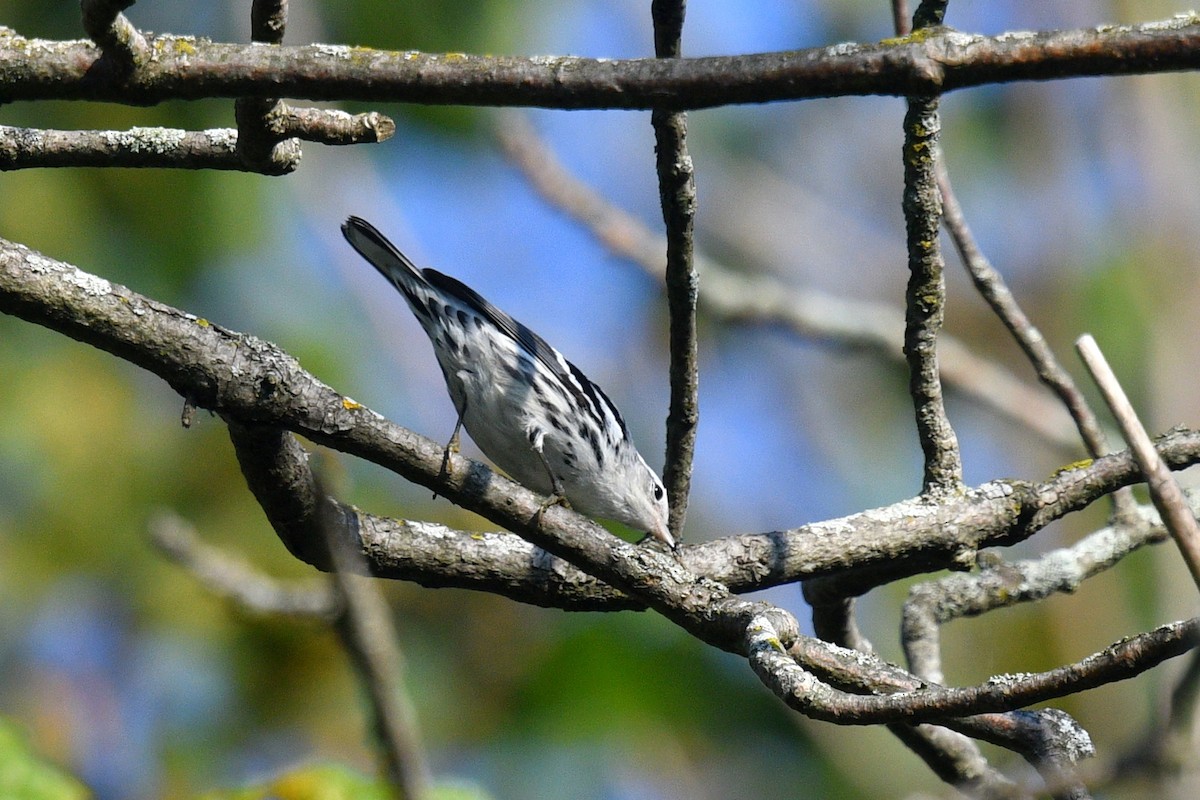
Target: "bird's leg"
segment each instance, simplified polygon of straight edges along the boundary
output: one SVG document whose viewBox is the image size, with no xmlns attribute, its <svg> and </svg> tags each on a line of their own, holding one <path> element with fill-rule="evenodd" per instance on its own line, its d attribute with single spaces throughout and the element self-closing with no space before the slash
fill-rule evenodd
<svg viewBox="0 0 1200 800">
<path fill-rule="evenodd" d="M 463 423 L 464 408 L 458 415 L 455 427 L 451 437 L 444 450 L 442 463 L 439 476 L 449 476 L 449 461 L 452 453 L 457 454 L 460 450 L 460 434 Z M 436 490 L 433 495 L 434 500 L 438 496 Z"/>
<path fill-rule="evenodd" d="M 552 491 L 551 495 L 543 505 L 542 510 L 553 505 L 560 505 L 566 508 L 571 508 L 569 501 L 565 494 L 562 484 L 558 477 L 553 472 L 544 454 L 541 450 L 537 450 L 538 455 L 546 469 L 552 485 Z"/>
<path fill-rule="evenodd" d="M 540 521 L 541 515 L 549 508 L 555 505 L 560 505 L 566 508 L 572 508 L 560 480 L 553 470 L 544 452 L 544 432 L 536 429 L 530 432 L 529 437 L 531 447 L 541 461 L 551 482 L 552 491 L 550 495 L 540 506 L 534 517 Z"/>
</svg>

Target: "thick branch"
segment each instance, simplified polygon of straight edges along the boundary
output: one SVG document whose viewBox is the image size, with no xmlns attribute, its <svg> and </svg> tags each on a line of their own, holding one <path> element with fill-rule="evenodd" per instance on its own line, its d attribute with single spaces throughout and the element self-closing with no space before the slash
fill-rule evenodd
<svg viewBox="0 0 1200 800">
<path fill-rule="evenodd" d="M 746 620 L 763 611 L 763 604 L 734 599 L 726 587 L 690 573 L 668 554 L 627 544 L 586 518 L 558 505 L 546 506 L 542 497 L 468 459 L 453 454 L 444 470 L 442 446 L 395 425 L 305 373 L 293 358 L 257 338 L 235 334 L 13 244 L 0 240 L 0 310 L 33 318 L 79 340 L 99 346 L 159 375 L 197 406 L 211 409 L 243 422 L 282 427 L 342 451 L 371 460 L 482 515 L 657 610 L 708 643 L 735 651 L 741 647 Z M 792 619 L 784 627 L 795 630 Z"/>
<path fill-rule="evenodd" d="M 432 588 L 456 587 L 487 591 L 531 604 L 573 610 L 644 609 L 643 605 L 511 533 L 468 533 L 425 522 L 392 520 L 368 514 L 322 494 L 309 465 L 308 455 L 292 434 L 277 428 L 250 426 L 229 420 L 230 435 L 249 486 L 281 541 L 295 557 L 325 571 L 331 570 L 325 539 L 332 534 L 360 555 L 365 574 L 377 577 L 407 580 Z"/>
<path fill-rule="evenodd" d="M 870 680 L 864 669 L 881 663 L 798 635 L 795 619 L 776 608 L 733 598 L 723 585 L 691 573 L 655 549 L 630 546 L 568 510 L 552 506 L 538 515 L 543 499 L 456 455 L 442 476 L 442 447 L 391 424 L 305 374 L 291 358 L 253 337 L 239 336 L 15 245 L 0 245 L 0 309 L 47 324 L 71 336 L 102 347 L 159 374 L 198 404 L 243 420 L 287 427 L 316 441 L 373 460 L 513 530 L 662 613 L 705 642 L 739 653 L 750 647 L 761 675 L 798 709 L 815 717 L 848 723 L 940 720 L 957 730 L 962 723 L 944 718 L 983 711 L 1000 711 L 1128 677 L 1188 648 L 1197 623 L 1176 623 L 1124 642 L 1084 662 L 1037 676 L 1000 680 L 967 689 L 925 689 L 893 698 L 840 696 L 806 678 L 797 683 L 793 658 L 800 658 L 809 670 L 815 656 L 828 669 Z M 1059 513 L 1095 493 L 1104 476 L 1116 481 L 1135 470 L 1127 456 L 1114 456 L 1073 472 L 1062 473 L 1040 490 L 1045 503 L 1031 518 L 1053 506 Z M 1200 453 L 1200 434 L 1178 434 L 1159 445 L 1168 462 L 1178 466 L 1181 446 L 1190 459 Z M 943 520 L 937 529 L 975 528 L 963 515 Z M 1019 508 L 1012 494 L 992 489 L 992 499 Z M 309 480 L 286 467 L 284 485 Z M 751 630 L 770 630 L 766 638 L 746 635 Z M 762 554 L 752 562 L 760 568 L 771 561 Z M 843 552 L 842 557 L 854 563 L 854 552 Z M 931 513 L 940 507 L 925 502 Z"/>
<path fill-rule="evenodd" d="M 0 98 L 7 100 L 66 99 L 105 100 L 130 104 L 152 104 L 171 99 L 248 96 L 480 105 L 514 105 L 559 108 L 692 108 L 849 95 L 916 96 L 1000 82 L 1176 71 L 1200 67 L 1200 17 L 1188 13 L 1164 22 L 988 37 L 939 28 L 914 37 L 863 44 L 848 43 L 799 51 L 699 58 L 610 60 L 569 57 L 495 57 L 394 52 L 326 45 L 258 47 L 163 35 L 149 39 L 150 58 L 124 79 L 92 42 L 28 40 L 0 27 Z"/>
<path fill-rule="evenodd" d="M 225 129 L 194 131 L 160 128 L 135 128 L 125 131 L 68 131 L 35 129 L 0 126 L 0 170 L 45 167 L 154 167 L 244 169 L 234 154 L 236 131 Z"/>
<path fill-rule="evenodd" d="M 319 382 L 279 349 L 254 337 L 234 333 L 17 245 L 0 241 L 0 309 L 115 354 L 158 375 L 198 406 L 226 412 L 244 421 L 275 424 L 327 446 L 370 460 L 515 530 L 526 529 L 542 498 L 464 458 L 452 457 L 450 474 L 441 474 L 443 446 L 393 424 Z M 736 536 L 683 549 L 682 565 L 741 592 L 852 569 L 865 590 L 880 581 L 930 570 L 972 567 L 978 548 L 1015 544 L 1060 517 L 1141 478 L 1132 458 L 1124 452 L 1062 470 L 1041 485 L 999 480 L 935 502 L 920 498 L 790 530 Z M 459 556 L 445 548 L 446 532 L 438 526 L 362 525 L 374 562 L 393 544 L 429 551 L 430 585 L 488 585 L 469 569 L 437 575 Z M 452 547 L 486 560 L 482 547 L 505 548 L 509 565 L 528 559 L 524 567 L 495 581 L 532 582 L 559 568 L 505 534 L 465 542 L 461 533 Z M 1159 439 L 1156 446 L 1173 470 L 1200 462 L 1200 432 L 1175 431 Z M 556 507 L 548 509 L 543 519 L 567 527 L 595 542 L 612 544 L 613 537 L 584 519 Z M 374 565 L 392 576 L 412 578 L 402 551 L 391 564 Z M 585 596 L 591 583 L 580 581 L 578 591 Z"/>
</svg>

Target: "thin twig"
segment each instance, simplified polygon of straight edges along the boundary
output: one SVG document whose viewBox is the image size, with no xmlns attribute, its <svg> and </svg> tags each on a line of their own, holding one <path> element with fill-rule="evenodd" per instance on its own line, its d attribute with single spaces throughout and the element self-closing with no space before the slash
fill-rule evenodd
<svg viewBox="0 0 1200 800">
<path fill-rule="evenodd" d="M 402 660 L 387 610 L 375 586 L 355 580 L 367 572 L 354 524 L 358 518 L 327 495 L 308 463 L 308 456 L 291 434 L 271 426 L 245 424 L 229 418 L 228 431 L 245 480 L 271 523 L 292 552 L 320 549 L 334 579 L 339 601 L 334 627 L 369 696 L 373 727 L 390 783 L 401 798 L 420 798 L 425 794 L 430 778 L 417 731 L 416 717 L 401 681 Z M 289 537 L 302 536 L 303 542 L 284 537 L 286 531 Z"/>
<path fill-rule="evenodd" d="M 995 800 L 1011 800 L 1025 796 L 1015 785 L 989 766 L 975 742 L 963 734 L 930 724 L 891 723 L 887 727 L 901 742 L 926 763 L 933 772 L 947 782 L 974 797 Z M 866 654 L 873 654 L 873 647 L 858 628 L 853 610 L 854 598 L 843 597 L 826 604 L 814 604 L 812 614 L 814 632 L 822 640 Z"/>
<path fill-rule="evenodd" d="M 1012 788 L 999 781 L 974 743 L 957 733 L 929 725 L 912 725 L 894 722 L 888 729 L 945 780 L 961 788 L 991 778 L 977 787 L 995 792 L 1010 792 Z M 926 447 L 926 433 L 921 430 L 922 411 L 915 387 L 920 364 L 912 347 L 914 341 L 913 293 L 916 281 L 912 233 L 914 208 L 910 214 L 909 153 L 910 128 L 906 119 L 905 132 L 905 214 L 909 229 L 909 263 L 912 274 L 906 298 L 908 309 L 905 322 L 904 352 L 910 371 L 910 389 L 917 404 L 918 432 L 926 457 L 923 491 L 930 491 L 936 482 L 940 488 L 950 488 L 961 480 L 961 466 L 957 467 L 960 478 L 944 474 L 934 477 L 930 447 Z M 854 613 L 853 597 L 839 594 L 837 577 L 826 581 L 826 601 L 812 602 L 814 628 L 818 636 L 869 653 L 870 643 L 859 631 Z M 903 0 L 893 0 L 893 23 L 898 33 L 907 26 L 907 6 Z M 810 597 L 808 590 L 818 584 L 805 582 L 806 597 Z M 914 100 L 909 98 L 909 111 L 911 115 Z M 936 350 L 930 350 L 930 357 L 936 357 Z M 936 148 L 936 141 L 931 141 L 931 147 Z M 940 294 L 944 303 L 944 287 Z M 939 369 L 935 360 L 932 368 Z"/>
<path fill-rule="evenodd" d="M 1058 396 L 1073 418 L 1090 455 L 1095 458 L 1110 451 L 1109 443 L 1095 415 L 1070 375 L 1060 364 L 1040 331 L 1030 320 L 1012 294 L 1003 278 L 979 248 L 969 228 L 944 166 L 939 171 L 938 179 L 942 198 L 944 223 L 967 271 L 978 291 L 1012 335 L 1036 370 L 1039 379 Z"/>
<path fill-rule="evenodd" d="M 216 129 L 193 131 L 165 128 L 134 128 L 127 130 L 61 130 L 20 128 L 0 125 L 0 171 L 33 168 L 86 167 L 209 169 L 247 171 L 277 175 L 294 171 L 300 163 L 300 148 L 295 141 L 279 150 L 276 158 L 266 167 L 244 163 L 237 153 L 238 130 Z M 303 139 L 329 145 L 342 145 L 384 141 L 395 133 L 395 124 L 388 118 L 375 112 L 353 115 L 340 111 L 308 108 L 292 109 L 280 102 L 265 122 L 277 140 Z"/>
<path fill-rule="evenodd" d="M 1163 461 L 1094 339 L 1089 333 L 1077 339 L 1076 347 L 1102 393 L 1138 463 L 1145 476 L 1152 501 L 1159 512 L 1168 531 L 1175 540 L 1196 585 L 1200 589 L 1200 527 L 1183 494 L 1182 490 Z"/>
<path fill-rule="evenodd" d="M 893 28 L 896 36 L 901 37 L 907 35 L 911 30 L 907 0 L 892 0 Z"/>
<path fill-rule="evenodd" d="M 340 519 L 326 512 L 324 530 L 325 541 L 333 566 L 333 580 L 341 600 L 342 612 L 335 621 L 335 628 L 370 697 L 373 726 L 390 783 L 398 798 L 405 800 L 420 800 L 429 794 L 430 776 L 420 737 L 416 712 L 403 682 L 404 658 L 397 642 L 389 610 L 380 592 L 378 583 L 361 575 L 367 571 L 361 554 L 345 541 L 339 530 Z"/>
<path fill-rule="evenodd" d="M 1141 738 L 1125 753 L 1102 764 L 1092 777 L 1092 784 L 1098 786 L 1126 783 L 1147 778 L 1161 780 L 1166 776 L 1178 776 L 1193 765 L 1195 758 L 1195 729 L 1197 705 L 1200 700 L 1200 648 L 1193 651 L 1169 698 L 1155 720 L 1148 724 Z"/>
<path fill-rule="evenodd" d="M 325 581 L 284 582 L 270 577 L 221 549 L 206 544 L 197 537 L 192 527 L 176 515 L 162 512 L 151 520 L 149 530 L 152 543 L 168 558 L 189 572 L 211 592 L 236 602 L 239 606 L 255 613 L 319 619 L 329 623 L 340 613 L 340 602 Z"/>
<path fill-rule="evenodd" d="M 878 659 L 807 637 L 797 637 L 792 645 L 784 647 L 774 626 L 758 618 L 747 627 L 747 646 L 752 667 L 767 686 L 794 709 L 813 718 L 845 725 L 866 725 L 884 722 L 934 722 L 958 729 L 958 718 L 986 712 L 1003 712 L 1135 677 L 1168 659 L 1188 653 L 1200 642 L 1200 617 L 1172 623 L 1121 640 L 1077 662 L 1043 672 L 995 676 L 978 685 L 950 688 L 921 682 L 894 690 L 896 694 L 887 694 L 886 684 L 896 676 L 908 675 L 905 682 L 916 678 Z M 881 694 L 868 695 L 843 693 L 833 686 L 849 662 L 857 665 L 851 673 L 869 680 Z"/>
<path fill-rule="evenodd" d="M 1167 535 L 1157 516 L 1146 506 L 1136 520 L 1123 520 L 1090 534 L 1070 547 L 1053 550 L 1033 559 L 1012 562 L 988 561 L 978 573 L 950 575 L 912 587 L 903 609 L 901 637 L 910 670 L 924 679 L 936 683 L 943 683 L 939 638 L 939 628 L 954 619 L 982 614 L 995 609 L 1043 599 L 1055 593 L 1072 593 L 1087 579 L 1117 564 L 1128 555 L 1146 545 L 1163 541 Z"/>
<path fill-rule="evenodd" d="M 1089 454 L 1094 458 L 1110 451 L 1109 443 L 1093 411 L 1071 376 L 1061 365 L 1043 336 L 1021 308 L 1001 275 L 982 252 L 971 232 L 951 184 L 948 172 L 943 162 L 939 168 L 938 180 L 943 204 L 943 220 L 962 262 L 978 291 L 1017 342 L 1033 366 L 1040 381 L 1056 394 L 1071 416 Z M 1136 501 L 1130 488 L 1123 488 L 1113 494 L 1114 512 L 1118 518 L 1136 519 Z"/>
<path fill-rule="evenodd" d="M 990 765 L 975 742 L 965 735 L 939 726 L 928 724 L 913 725 L 895 723 L 887 726 L 889 731 L 924 762 L 941 779 L 974 800 L 1032 800 L 1032 794 L 1022 789 Z"/>
<path fill-rule="evenodd" d="M 121 62 L 121 70 L 127 72 L 140 65 L 149 54 L 149 46 L 146 40 L 121 12 L 132 5 L 137 0 L 81 0 L 81 6 L 83 27 L 91 39 L 103 50 Z"/>
<path fill-rule="evenodd" d="M 236 151 L 239 157 L 250 169 L 266 174 L 284 174 L 282 170 L 290 155 L 299 158 L 297 143 L 281 139 L 271 131 L 267 121 L 279 108 L 282 101 L 277 97 L 241 97 L 236 100 L 234 109 L 238 130 Z M 287 0 L 253 0 L 251 15 L 251 38 L 255 43 L 279 46 L 282 42 L 287 18 Z"/>
<path fill-rule="evenodd" d="M 943 220 L 962 259 L 977 286 L 996 312 L 1014 333 L 1033 362 L 1040 378 L 1060 395 L 1087 442 L 1092 442 L 1089 433 L 1100 430 L 1081 393 L 1076 390 L 1068 374 L 1060 368 L 1041 336 L 1031 325 L 1010 324 L 1007 320 L 1024 319 L 1024 315 L 1011 296 L 999 275 L 984 258 L 971 235 L 951 187 L 944 160 L 939 158 L 936 166 L 938 182 L 943 204 Z M 928 626 L 933 635 L 923 639 L 906 630 L 902 636 L 911 667 L 926 679 L 940 680 L 941 655 L 937 635 L 937 622 Z M 1062 786 L 1069 793 L 1086 794 L 1070 759 L 1061 759 L 1043 749 L 1034 763 L 1049 785 Z M 971 763 L 960 754 L 957 760 L 951 757 L 960 750 L 952 747 L 956 734 L 946 731 L 944 737 L 930 738 L 927 746 L 953 766 Z M 906 0 L 892 0 L 894 30 L 897 36 L 905 36 L 911 31 Z M 1127 518 L 1133 515 L 1133 498 L 1129 490 L 1123 487 L 1115 496 L 1117 515 Z M 939 732 L 936 727 L 891 725 L 889 729 L 903 741 L 918 734 L 924 728 Z M 944 15 L 945 5 L 919 8 L 918 21 L 940 22 Z M 911 600 L 905 605 L 906 622 L 911 609 L 920 607 Z M 930 674 L 936 672 L 937 679 L 921 671 L 921 667 L 927 667 Z M 1100 456 L 1107 448 L 1092 451 L 1093 456 Z M 924 662 L 914 663 L 916 653 L 924 658 Z M 945 358 L 946 350 L 944 340 L 941 353 Z"/>
<path fill-rule="evenodd" d="M 956 435 L 946 415 L 937 350 L 937 338 L 943 324 L 946 300 L 943 263 L 938 234 L 942 206 L 936 179 L 940 129 L 939 100 L 936 95 L 914 95 L 907 99 L 908 108 L 904 122 L 904 179 L 903 208 L 906 221 L 909 277 L 906 293 L 906 320 L 904 348 L 910 371 L 909 387 L 915 409 L 917 433 L 925 458 L 923 488 L 925 492 L 938 492 L 958 489 L 962 480 L 962 464 Z M 940 4 L 923 2 L 917 11 L 916 28 L 941 22 L 935 8 Z"/>
<path fill-rule="evenodd" d="M 150 522 L 151 540 L 165 556 L 191 573 L 208 590 L 254 613 L 313 619 L 332 624 L 371 698 L 373 715 L 392 783 L 400 788 L 400 797 L 417 799 L 428 781 L 420 745 L 416 738 L 415 716 L 399 678 L 401 661 L 387 617 L 387 610 L 370 582 L 346 572 L 363 567 L 352 563 L 355 554 L 335 537 L 328 540 L 330 558 L 345 562 L 346 569 L 334 571 L 334 592 L 328 582 L 282 582 L 269 577 L 222 550 L 202 542 L 189 525 L 175 515 L 163 513 Z"/>
<path fill-rule="evenodd" d="M 699 280 L 693 260 L 693 234 L 696 205 L 694 169 L 687 145 L 687 118 L 685 112 L 656 107 L 651 118 L 656 140 L 656 165 L 662 210 L 666 231 L 666 263 L 665 280 L 669 315 L 670 399 L 667 421 L 664 479 L 670 511 L 669 529 L 676 541 L 680 541 L 686 518 L 696 437 L 699 423 L 697 323 L 696 314 Z M 685 10 L 685 0 L 651 0 L 656 56 L 661 59 L 678 59 L 681 55 L 681 34 Z"/>
<path fill-rule="evenodd" d="M 1166 716 L 1166 738 L 1171 738 L 1181 742 L 1189 742 L 1194 740 L 1193 732 L 1197 709 L 1200 704 L 1200 649 L 1193 652 L 1184 671 L 1171 691 Z"/>
</svg>

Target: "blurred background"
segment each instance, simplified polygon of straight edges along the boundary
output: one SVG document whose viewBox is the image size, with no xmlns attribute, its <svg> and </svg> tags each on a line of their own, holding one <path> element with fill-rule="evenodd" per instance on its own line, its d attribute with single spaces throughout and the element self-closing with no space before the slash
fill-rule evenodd
<svg viewBox="0 0 1200 800">
<path fill-rule="evenodd" d="M 333 636 L 321 625 L 253 616 L 214 597 L 148 546 L 147 522 L 164 509 L 190 520 L 202 536 L 283 579 L 314 574 L 287 555 L 244 485 L 222 423 L 202 411 L 189 431 L 180 426 L 181 399 L 156 377 L 52 332 L 0 315 L 0 715 L 42 756 L 84 780 L 98 798 L 174 798 L 256 782 L 307 763 L 336 763 L 369 775 L 374 768 L 359 691 Z M 429 346 L 404 304 L 343 242 L 337 227 L 349 213 L 369 218 L 417 261 L 457 276 L 560 348 L 615 399 L 652 466 L 661 466 L 667 398 L 665 305 L 657 283 L 539 197 L 498 149 L 492 110 L 344 105 L 394 116 L 399 132 L 386 144 L 339 148 L 306 145 L 300 171 L 283 179 L 228 173 L 81 169 L 20 171 L 0 177 L 0 235 L 223 325 L 277 342 L 329 385 L 437 441 L 449 437 L 455 417 Z M 884 731 L 812 723 L 785 711 L 739 660 L 698 644 L 653 614 L 562 614 L 470 592 L 386 586 L 435 775 L 498 798 L 873 797 L 942 790 L 940 781 Z M 1198 422 L 1200 106 L 1195 76 L 1170 75 L 1001 86 L 956 93 L 944 99 L 944 150 L 963 208 L 983 247 L 1074 375 L 1082 376 L 1069 344 L 1084 331 L 1095 333 L 1152 431 Z M 784 528 L 894 502 L 920 491 L 921 462 L 901 363 L 768 329 L 701 318 L 701 423 L 686 540 Z M 688 116 L 699 193 L 698 247 L 731 270 L 901 309 L 906 270 L 900 204 L 902 99 L 857 98 L 716 109 Z M 629 0 L 467 0 L 439 3 L 293 1 L 285 43 L 333 42 L 401 50 L 634 57 L 653 54 L 649 3 Z M 997 672 L 1044 670 L 1082 657 L 1121 637 L 1195 612 L 1187 575 L 1168 546 L 1136 554 L 1074 595 L 951 625 L 945 632 L 947 681 L 970 684 Z M 684 54 L 737 54 L 890 37 L 890 7 L 860 0 L 715 0 L 689 4 Z M 571 172 L 656 230 L 661 229 L 649 113 L 528 111 L 525 116 Z M 951 387 L 948 400 L 971 484 L 999 477 L 1040 479 L 1083 453 L 1064 449 Z M 1174 2 L 951 3 L 947 24 L 980 33 L 1159 20 L 1184 9 Z M 107 104 L 19 103 L 0 106 L 0 124 L 57 128 L 232 127 L 232 102 L 208 101 L 136 109 Z M 1110 758 L 1135 745 L 1160 708 L 1180 665 L 1169 664 L 1139 679 L 1063 701 Z M 369 511 L 487 530 L 487 523 L 373 466 L 332 452 L 321 456 L 343 499 Z M 1035 377 L 948 253 L 949 332 L 1030 383 Z M 249 2 L 172 3 L 143 1 L 127 11 L 138 28 L 246 42 Z M 77 3 L 0 1 L 0 22 L 27 37 L 82 38 Z M 883 657 L 901 661 L 896 632 L 906 586 L 893 586 L 862 599 L 859 620 Z M 1016 550 L 1021 558 L 1070 543 L 1104 520 L 1100 507 L 1076 516 Z M 807 620 L 798 586 L 765 593 Z M 998 764 L 1022 771 L 1006 753 L 989 751 Z"/>
</svg>

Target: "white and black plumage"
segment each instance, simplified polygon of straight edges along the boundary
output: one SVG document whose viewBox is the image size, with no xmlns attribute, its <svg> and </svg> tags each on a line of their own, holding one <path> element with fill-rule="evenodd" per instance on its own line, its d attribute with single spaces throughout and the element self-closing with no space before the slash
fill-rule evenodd
<svg viewBox="0 0 1200 800">
<path fill-rule="evenodd" d="M 601 389 L 536 333 L 496 307 L 466 285 L 433 269 L 419 269 L 367 221 L 351 216 L 341 228 L 348 242 L 401 292 L 430 339 L 459 418 L 450 446 L 456 446 L 459 426 L 465 426 L 474 441 L 494 463 L 531 490 L 567 499 L 573 508 L 586 515 L 616 520 L 650 534 L 674 549 L 675 543 L 668 529 L 668 507 L 662 482 L 635 448 L 619 411 Z"/>
</svg>

